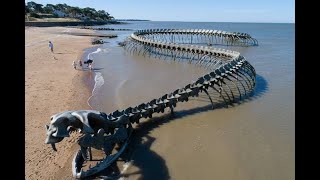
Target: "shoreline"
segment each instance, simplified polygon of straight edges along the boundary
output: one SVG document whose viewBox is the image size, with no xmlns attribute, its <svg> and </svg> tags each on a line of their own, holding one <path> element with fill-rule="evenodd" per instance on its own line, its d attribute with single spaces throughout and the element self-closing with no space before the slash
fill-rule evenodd
<svg viewBox="0 0 320 180">
<path fill-rule="evenodd" d="M 50 116 L 56 113 L 67 110 L 85 109 L 89 109 L 87 100 L 91 94 L 90 86 L 84 83 L 88 76 L 87 71 L 74 70 L 71 64 L 73 60 L 83 59 L 87 48 L 98 47 L 91 44 L 92 37 L 83 37 L 64 34 L 62 33 L 68 31 L 95 33 L 91 30 L 81 30 L 73 28 L 59 27 L 40 28 L 38 27 L 29 27 L 25 28 L 26 37 L 25 48 L 25 143 L 25 179 L 73 179 L 71 172 L 70 158 L 72 158 L 77 148 L 76 139 L 77 135 L 73 134 L 69 138 L 62 142 L 57 147 L 58 151 L 54 152 L 49 145 L 44 143 L 45 137 L 45 130 L 44 125 L 50 123 Z M 52 40 L 54 44 L 54 53 L 52 54 L 47 46 L 48 39 Z"/>
<path fill-rule="evenodd" d="M 88 109 L 92 109 L 92 107 L 89 102 L 89 101 L 92 96 L 93 91 L 95 84 L 95 73 L 94 71 L 90 72 L 91 71 L 86 71 L 82 77 L 81 77 L 83 85 L 86 86 L 86 87 L 90 93 L 87 97 L 86 99 L 86 103 L 88 107 Z M 81 59 L 82 62 L 87 59 L 87 56 L 91 53 L 97 50 L 100 46 L 98 45 L 99 46 L 89 47 L 84 49 L 82 54 Z M 84 62 L 83 65 L 84 67 Z M 89 74 L 92 73 L 91 75 Z"/>
</svg>

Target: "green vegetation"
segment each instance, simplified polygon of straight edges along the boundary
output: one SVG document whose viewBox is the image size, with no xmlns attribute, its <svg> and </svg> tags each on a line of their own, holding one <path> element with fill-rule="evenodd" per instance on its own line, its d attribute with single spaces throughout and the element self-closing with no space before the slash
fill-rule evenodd
<svg viewBox="0 0 320 180">
<path fill-rule="evenodd" d="M 66 4 L 57 4 L 55 5 L 51 4 L 47 4 L 46 6 L 30 1 L 32 2 L 27 2 L 25 5 L 25 10 L 26 20 L 34 20 L 37 18 L 43 19 L 54 18 L 65 18 L 69 20 L 71 19 L 82 20 L 94 20 L 101 21 L 110 20 L 114 20 L 114 17 L 112 16 L 107 12 L 103 10 L 98 10 L 98 11 L 93 8 L 88 7 L 84 8 L 82 8 L 70 6 Z"/>
</svg>

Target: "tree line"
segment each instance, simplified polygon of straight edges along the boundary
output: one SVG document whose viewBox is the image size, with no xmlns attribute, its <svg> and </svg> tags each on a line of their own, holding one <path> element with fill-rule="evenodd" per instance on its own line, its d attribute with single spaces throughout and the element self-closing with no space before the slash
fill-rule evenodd
<svg viewBox="0 0 320 180">
<path fill-rule="evenodd" d="M 92 20 L 110 20 L 115 18 L 112 16 L 107 12 L 103 10 L 98 10 L 98 11 L 93 8 L 88 7 L 84 8 L 82 8 L 70 6 L 64 3 L 65 4 L 58 4 L 54 5 L 52 4 L 48 4 L 45 6 L 41 4 L 36 3 L 32 1 L 31 2 L 27 2 L 25 5 L 25 12 L 26 16 L 28 14 L 32 17 L 39 17 L 39 13 L 49 14 L 53 14 L 54 16 L 54 11 L 57 10 L 62 12 L 68 15 L 68 16 L 75 17 L 78 15 L 82 15 L 91 19 Z"/>
</svg>

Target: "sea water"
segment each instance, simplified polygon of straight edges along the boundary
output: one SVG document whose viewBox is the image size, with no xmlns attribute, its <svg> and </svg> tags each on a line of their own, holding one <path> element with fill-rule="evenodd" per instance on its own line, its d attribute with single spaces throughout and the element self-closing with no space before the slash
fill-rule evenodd
<svg viewBox="0 0 320 180">
<path fill-rule="evenodd" d="M 192 65 L 145 57 L 128 55 L 122 47 L 118 47 L 117 43 L 122 41 L 131 34 L 134 30 L 160 28 L 168 29 L 172 28 L 181 29 L 209 29 L 248 33 L 259 41 L 259 46 L 249 47 L 238 47 L 226 46 L 222 48 L 239 51 L 255 68 L 257 75 L 257 83 L 254 95 L 240 104 L 227 108 L 210 109 L 210 101 L 204 94 L 185 103 L 178 103 L 174 118 L 169 116 L 169 111 L 158 115 L 154 118 L 143 122 L 137 127 L 134 139 L 134 149 L 130 158 L 130 165 L 126 164 L 126 169 L 121 173 L 129 175 L 124 179 L 165 179 L 169 178 L 178 179 L 294 179 L 295 163 L 295 65 L 295 24 L 257 23 L 225 23 L 203 22 L 172 22 L 139 21 L 118 25 L 107 25 L 99 27 L 130 29 L 133 31 L 99 31 L 102 33 L 115 34 L 119 37 L 112 39 L 105 39 L 108 43 L 103 44 L 88 55 L 94 60 L 94 69 L 92 76 L 94 83 L 92 94 L 88 101 L 91 108 L 108 113 L 144 103 L 182 87 L 208 72 L 203 68 Z"/>
</svg>

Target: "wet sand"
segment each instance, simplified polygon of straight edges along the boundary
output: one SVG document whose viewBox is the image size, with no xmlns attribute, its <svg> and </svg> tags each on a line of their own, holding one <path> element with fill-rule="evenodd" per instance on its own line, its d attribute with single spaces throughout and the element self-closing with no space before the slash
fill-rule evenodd
<svg viewBox="0 0 320 180">
<path fill-rule="evenodd" d="M 73 135 L 57 145 L 58 152 L 54 152 L 49 145 L 43 143 L 46 137 L 45 130 L 45 125 L 49 123 L 51 115 L 63 111 L 68 110 L 89 109 L 86 99 L 90 96 L 91 90 L 83 84 L 83 76 L 86 76 L 86 72 L 74 70 L 72 66 L 72 61 L 81 58 L 84 49 L 91 46 L 91 37 L 84 37 L 68 35 L 64 35 L 61 33 L 70 32 L 92 33 L 92 30 L 83 30 L 71 28 L 58 27 L 42 28 L 30 27 L 25 29 L 25 179 L 73 179 L 71 173 L 71 163 L 70 159 L 75 153 L 77 148 L 75 135 Z M 54 53 L 51 53 L 48 47 L 49 39 L 54 43 Z"/>
</svg>

